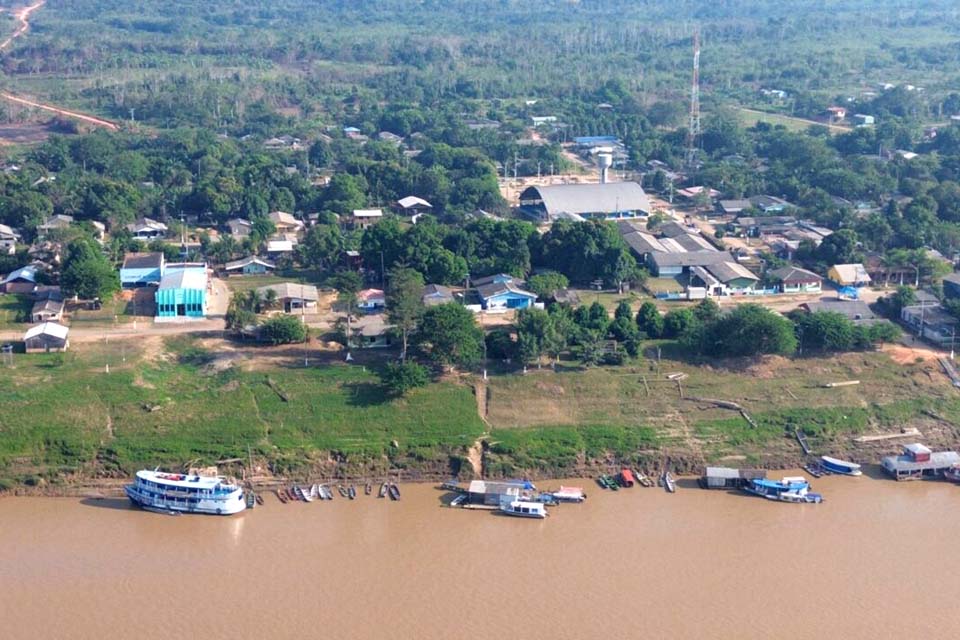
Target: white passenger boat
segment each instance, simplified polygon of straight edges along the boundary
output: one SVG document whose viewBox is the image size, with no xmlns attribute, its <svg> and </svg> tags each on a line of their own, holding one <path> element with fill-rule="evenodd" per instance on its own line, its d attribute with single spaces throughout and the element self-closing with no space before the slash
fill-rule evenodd
<svg viewBox="0 0 960 640">
<path fill-rule="evenodd" d="M 547 516 L 545 505 L 541 503 L 516 500 L 511 502 L 500 505 L 500 511 L 509 516 L 542 519 Z"/>
<path fill-rule="evenodd" d="M 157 471 L 143 470 L 137 472 L 134 483 L 125 487 L 126 494 L 133 503 L 147 510 L 165 513 L 175 512 L 226 515 L 234 514 L 243 511 L 246 507 L 243 489 L 233 481 L 219 476 L 205 476 L 169 473 Z"/>
<path fill-rule="evenodd" d="M 823 455 L 821 458 L 821 466 L 828 471 L 832 473 L 845 475 L 856 476 L 862 475 L 861 466 L 860 464 L 840 460 L 829 456 Z"/>
<path fill-rule="evenodd" d="M 556 491 L 552 492 L 553 497 L 560 502 L 582 502 L 586 499 L 586 495 L 581 487 L 570 487 L 562 486 Z"/>
</svg>

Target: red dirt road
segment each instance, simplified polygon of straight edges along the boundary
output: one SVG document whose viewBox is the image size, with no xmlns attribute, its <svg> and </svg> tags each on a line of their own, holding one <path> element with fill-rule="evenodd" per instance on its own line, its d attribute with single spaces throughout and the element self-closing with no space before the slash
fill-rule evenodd
<svg viewBox="0 0 960 640">
<path fill-rule="evenodd" d="M 0 92 L 0 98 L 22 105 L 50 112 L 58 115 L 75 119 L 97 126 L 106 128 L 114 131 L 118 130 L 118 126 L 112 122 L 93 116 L 60 108 L 55 106 L 37 102 L 16 96 L 7 92 Z M 7 38 L 0 45 L 0 51 L 7 49 L 15 39 L 23 35 L 29 28 L 29 16 L 35 11 L 45 5 L 46 0 L 40 0 L 32 5 L 14 10 L 9 10 L 16 19 L 20 22 L 20 26 Z"/>
</svg>

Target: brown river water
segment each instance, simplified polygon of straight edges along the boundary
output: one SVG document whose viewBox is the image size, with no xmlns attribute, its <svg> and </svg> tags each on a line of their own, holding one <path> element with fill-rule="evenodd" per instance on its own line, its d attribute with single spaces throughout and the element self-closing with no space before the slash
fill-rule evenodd
<svg viewBox="0 0 960 640">
<path fill-rule="evenodd" d="M 514 519 L 485 512 L 442 508 L 443 492 L 427 485 L 405 485 L 400 503 L 360 495 L 357 500 L 283 505 L 269 495 L 265 505 L 234 517 L 159 515 L 129 508 L 124 501 L 45 498 L 0 499 L 0 639 L 171 638 L 501 639 L 716 638 L 912 638 L 941 637 L 960 628 L 960 487 L 941 482 L 897 483 L 880 479 L 832 477 L 812 483 L 827 499 L 820 505 L 779 504 L 741 494 L 695 489 L 687 479 L 675 495 L 641 487 L 610 494 L 584 479 L 590 497 L 585 504 L 555 507 L 546 521 Z"/>
</svg>

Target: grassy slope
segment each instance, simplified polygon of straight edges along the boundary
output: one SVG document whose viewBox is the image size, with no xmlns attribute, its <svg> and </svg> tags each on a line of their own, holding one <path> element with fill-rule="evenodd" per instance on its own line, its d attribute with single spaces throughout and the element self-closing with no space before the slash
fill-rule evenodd
<svg viewBox="0 0 960 640">
<path fill-rule="evenodd" d="M 209 355 L 181 341 L 175 345 L 181 356 L 170 361 L 145 362 L 128 347 L 125 363 L 120 360 L 115 346 L 91 345 L 63 355 L 35 355 L 18 357 L 15 369 L 0 369 L 0 384 L 7 392 L 0 420 L 0 477 L 15 478 L 38 471 L 128 472 L 139 467 L 160 464 L 178 465 L 197 459 L 204 463 L 246 455 L 248 446 L 281 469 L 294 470 L 327 458 L 330 451 L 368 459 L 389 455 L 398 465 L 412 459 L 445 460 L 445 453 L 472 443 L 483 431 L 471 389 L 443 382 L 414 392 L 402 400 L 385 400 L 374 375 L 361 367 L 340 365 L 312 369 L 274 368 L 267 371 L 210 371 L 202 365 Z M 278 388 L 289 398 L 285 403 L 274 389 Z M 107 362 L 111 363 L 110 374 L 103 373 Z"/>
<path fill-rule="evenodd" d="M 664 360 L 658 375 L 654 362 L 630 370 L 601 368 L 587 371 L 536 372 L 526 376 L 497 377 L 491 381 L 487 417 L 492 426 L 493 452 L 508 454 L 504 464 L 535 464 L 538 458 L 553 457 L 570 466 L 581 451 L 587 461 L 609 457 L 633 457 L 644 450 L 651 456 L 676 454 L 716 460 L 729 455 L 745 454 L 750 458 L 797 449 L 783 434 L 801 427 L 818 442 L 850 443 L 845 437 L 871 428 L 894 429 L 935 412 L 947 424 L 960 424 L 960 399 L 933 364 L 899 365 L 884 354 L 867 353 L 828 358 L 793 360 L 777 358 L 742 369 L 719 369 Z M 689 376 L 682 383 L 684 396 L 740 402 L 759 425 L 754 429 L 736 412 L 680 398 L 676 383 L 665 380 L 666 373 L 683 372 Z M 861 379 L 859 386 L 825 389 L 824 382 Z M 642 379 L 646 376 L 649 395 Z"/>
</svg>

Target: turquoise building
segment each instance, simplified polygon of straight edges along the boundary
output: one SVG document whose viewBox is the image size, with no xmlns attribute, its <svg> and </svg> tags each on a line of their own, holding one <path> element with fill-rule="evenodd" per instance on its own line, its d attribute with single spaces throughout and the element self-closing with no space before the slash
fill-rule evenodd
<svg viewBox="0 0 960 640">
<path fill-rule="evenodd" d="M 207 302 L 207 275 L 205 266 L 197 266 L 191 265 L 178 268 L 169 265 L 160 282 L 159 287 L 155 294 L 156 308 L 156 318 L 157 322 L 179 319 L 202 319 L 206 316 Z"/>
</svg>

